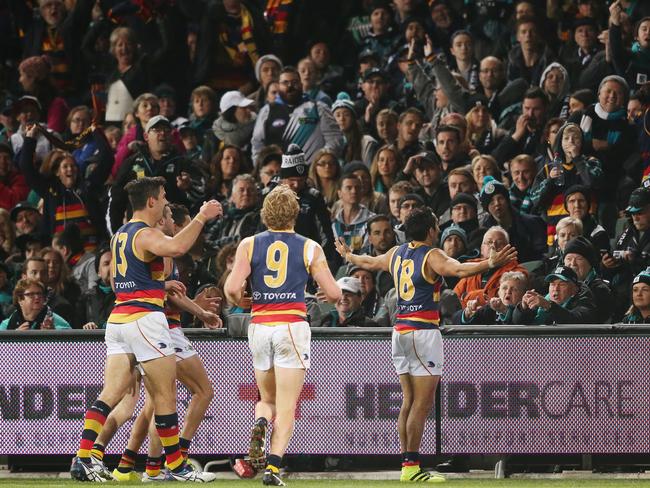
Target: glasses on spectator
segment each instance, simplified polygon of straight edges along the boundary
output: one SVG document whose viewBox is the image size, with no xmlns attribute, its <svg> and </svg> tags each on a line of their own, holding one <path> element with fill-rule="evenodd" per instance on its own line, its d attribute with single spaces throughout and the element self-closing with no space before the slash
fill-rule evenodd
<svg viewBox="0 0 650 488">
<path fill-rule="evenodd" d="M 40 298 L 44 297 L 44 293 L 42 292 L 25 292 L 27 293 L 23 293 L 23 297 L 32 298 Z"/>
<path fill-rule="evenodd" d="M 415 202 L 412 203 L 406 202 L 400 205 L 401 210 L 402 209 L 412 209 L 419 208 L 420 206 L 420 204 Z"/>
<path fill-rule="evenodd" d="M 495 248 L 502 247 L 506 245 L 506 242 L 502 240 L 485 240 L 483 244 L 488 246 L 490 247 L 494 246 Z"/>
<path fill-rule="evenodd" d="M 165 126 L 162 127 L 154 127 L 150 129 L 150 132 L 153 132 L 157 134 L 166 133 L 170 133 L 172 128 Z"/>
<path fill-rule="evenodd" d="M 279 83 L 285 86 L 300 86 L 301 84 L 300 80 L 283 80 L 279 82 Z"/>
<path fill-rule="evenodd" d="M 337 165 L 337 162 L 333 160 L 321 160 L 316 163 L 317 166 L 320 167 L 328 166 L 333 167 Z"/>
</svg>

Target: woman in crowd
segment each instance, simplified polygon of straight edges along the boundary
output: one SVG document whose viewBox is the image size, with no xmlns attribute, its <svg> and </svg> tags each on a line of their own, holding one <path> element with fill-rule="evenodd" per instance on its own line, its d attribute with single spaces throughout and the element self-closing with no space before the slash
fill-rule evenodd
<svg viewBox="0 0 650 488">
<path fill-rule="evenodd" d="M 471 164 L 471 171 L 479 191 L 482 188 L 485 176 L 493 176 L 496 180 L 501 181 L 501 173 L 498 167 L 498 164 L 492 156 L 486 154 L 482 154 L 473 158 Z"/>
<path fill-rule="evenodd" d="M 634 278 L 632 286 L 632 305 L 622 320 L 623 323 L 632 324 L 650 324 L 650 270 L 646 269 Z"/>
<path fill-rule="evenodd" d="M 280 147 L 276 145 L 270 145 L 263 148 L 258 155 L 253 174 L 262 189 L 266 188 L 274 177 L 280 174 L 281 163 L 282 159 L 282 151 Z"/>
<path fill-rule="evenodd" d="M 332 111 L 337 124 L 345 139 L 345 146 L 343 152 L 343 159 L 346 164 L 355 160 L 360 160 L 369 165 L 377 146 L 377 142 L 372 137 L 367 135 L 363 135 L 354 110 L 354 105 L 346 92 L 340 92 L 332 107 Z"/>
<path fill-rule="evenodd" d="M 64 132 L 66 126 L 65 121 L 69 108 L 64 99 L 58 96 L 55 88 L 50 81 L 51 65 L 48 56 L 34 56 L 23 60 L 19 66 L 19 81 L 25 93 L 36 97 L 45 109 L 45 119 L 48 129 L 60 133 Z"/>
<path fill-rule="evenodd" d="M 486 97 L 476 97 L 474 104 L 467 113 L 466 117 L 467 131 L 467 137 L 469 144 L 481 154 L 489 154 L 495 149 L 506 134 L 504 130 L 498 128 L 488 109 Z"/>
<path fill-rule="evenodd" d="M 396 146 L 392 145 L 385 145 L 378 150 L 373 159 L 370 169 L 372 188 L 377 192 L 387 195 L 390 188 L 396 180 L 398 174 L 402 168 L 401 156 Z"/>
<path fill-rule="evenodd" d="M 224 200 L 228 198 L 230 194 L 233 180 L 239 174 L 245 173 L 250 171 L 247 164 L 247 160 L 242 151 L 238 146 L 230 145 L 224 145 L 224 147 L 216 153 L 208 167 L 207 197 L 216 198 L 220 200 Z"/>
<path fill-rule="evenodd" d="M 52 311 L 46 300 L 46 288 L 41 282 L 31 279 L 22 279 L 16 285 L 13 292 L 13 302 L 16 308 L 15 312 L 0 323 L 0 330 L 30 330 L 39 329 L 43 330 L 54 329 L 70 329 L 70 324 L 64 319 Z"/>
<path fill-rule="evenodd" d="M 334 204 L 338 199 L 338 182 L 341 175 L 341 168 L 334 152 L 327 148 L 323 148 L 316 153 L 314 157 L 314 161 L 310 166 L 308 175 L 315 188 L 319 190 L 324 197 L 327 207 L 331 210 Z"/>
</svg>

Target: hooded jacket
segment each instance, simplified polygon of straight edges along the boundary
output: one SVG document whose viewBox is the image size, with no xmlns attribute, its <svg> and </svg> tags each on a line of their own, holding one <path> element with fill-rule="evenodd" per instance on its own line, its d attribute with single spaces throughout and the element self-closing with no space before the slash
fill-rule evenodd
<svg viewBox="0 0 650 488">
<path fill-rule="evenodd" d="M 552 62 L 543 70 L 540 80 L 539 85 L 547 96 L 550 102 L 547 113 L 547 118 L 559 117 L 565 120 L 568 116 L 569 102 L 570 80 L 568 71 L 564 66 L 557 62 Z M 548 75 L 554 69 L 558 69 L 562 72 L 564 79 L 559 95 L 553 96 L 544 89 L 544 84 Z"/>
</svg>

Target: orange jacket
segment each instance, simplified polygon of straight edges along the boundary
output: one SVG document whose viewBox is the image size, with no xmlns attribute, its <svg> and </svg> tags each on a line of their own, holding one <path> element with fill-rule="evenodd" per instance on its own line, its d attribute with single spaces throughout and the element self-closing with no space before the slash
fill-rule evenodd
<svg viewBox="0 0 650 488">
<path fill-rule="evenodd" d="M 486 304 L 489 299 L 497 296 L 501 277 L 504 273 L 514 271 L 521 271 L 528 277 L 528 273 L 517 261 L 513 261 L 494 271 L 484 287 L 482 287 L 482 274 L 475 275 L 461 279 L 454 288 L 455 293 L 459 296 L 463 308 L 465 308 L 469 300 L 476 299 L 481 306 Z M 466 262 L 478 262 L 485 258 L 474 258 Z"/>
</svg>

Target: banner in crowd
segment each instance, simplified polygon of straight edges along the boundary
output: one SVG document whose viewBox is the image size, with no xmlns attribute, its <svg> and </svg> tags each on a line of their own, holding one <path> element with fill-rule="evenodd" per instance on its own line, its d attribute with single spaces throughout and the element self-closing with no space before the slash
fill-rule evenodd
<svg viewBox="0 0 650 488">
<path fill-rule="evenodd" d="M 649 392 L 650 337 L 446 337 L 445 344 L 446 365 L 442 385 L 442 452 L 449 453 L 650 453 Z M 296 430 L 288 453 L 323 454 L 399 454 L 396 424 L 401 402 L 400 386 L 390 359 L 390 339 L 314 339 L 312 346 L 312 362 L 298 406 Z M 4 358 L 0 386 L 0 454 L 71 454 L 77 450 L 84 411 L 101 390 L 105 349 L 101 342 L 19 342 L 0 342 L 0 355 Z M 191 446 L 194 454 L 245 454 L 257 395 L 247 342 L 233 339 L 194 342 L 215 388 L 215 397 Z M 435 422 L 432 413 L 425 432 L 422 453 L 435 453 Z M 106 451 L 118 454 L 125 447 L 132 421 L 127 422 Z M 191 396 L 180 387 L 178 408 L 181 419 Z"/>
</svg>

